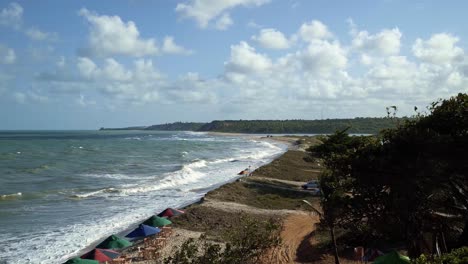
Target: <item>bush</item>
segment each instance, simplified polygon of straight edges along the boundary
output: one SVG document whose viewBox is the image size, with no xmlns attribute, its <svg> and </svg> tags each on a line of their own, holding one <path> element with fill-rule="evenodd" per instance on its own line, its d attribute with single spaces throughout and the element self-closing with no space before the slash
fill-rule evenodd
<svg viewBox="0 0 468 264">
<path fill-rule="evenodd" d="M 430 258 L 430 256 L 422 255 L 418 258 L 413 260 L 412 263 L 417 264 L 463 264 L 468 263 L 468 247 L 464 247 L 456 249 L 455 249 L 448 253 L 443 254 L 439 257 L 435 257 L 432 261 Z"/>
<path fill-rule="evenodd" d="M 203 234 L 198 240 L 190 239 L 184 242 L 172 256 L 165 259 L 163 263 L 178 264 L 198 264 L 211 263 L 216 264 L 255 263 L 259 263 L 260 258 L 264 252 L 279 245 L 280 243 L 280 230 L 281 224 L 277 221 L 272 220 L 266 221 L 258 221 L 253 218 L 242 216 L 241 223 L 238 227 L 235 227 L 225 235 L 226 243 L 224 247 L 219 244 L 214 243 L 207 240 Z"/>
</svg>

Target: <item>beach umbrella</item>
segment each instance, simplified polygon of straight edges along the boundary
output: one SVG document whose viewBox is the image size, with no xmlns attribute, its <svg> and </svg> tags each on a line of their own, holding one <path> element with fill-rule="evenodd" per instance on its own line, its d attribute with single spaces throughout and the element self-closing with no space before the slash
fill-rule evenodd
<svg viewBox="0 0 468 264">
<path fill-rule="evenodd" d="M 410 258 L 407 256 L 402 255 L 395 251 L 393 251 L 389 253 L 379 257 L 375 259 L 374 264 L 410 264 Z"/>
<path fill-rule="evenodd" d="M 172 222 L 166 218 L 154 215 L 152 216 L 144 222 L 143 223 L 143 224 L 155 227 L 160 227 L 165 226 L 171 224 L 172 224 Z"/>
<path fill-rule="evenodd" d="M 161 232 L 161 229 L 154 227 L 142 224 L 140 224 L 138 228 L 137 228 L 127 235 L 126 236 L 126 237 L 133 238 L 141 237 L 145 237 L 157 234 L 157 233 Z"/>
<path fill-rule="evenodd" d="M 96 248 L 80 257 L 83 259 L 89 259 L 96 260 L 100 262 L 111 261 L 111 260 L 120 256 L 120 253 L 109 249 L 104 249 Z"/>
<path fill-rule="evenodd" d="M 95 260 L 88 259 L 76 258 L 78 257 L 71 259 L 64 263 L 65 264 L 99 264 L 99 261 Z"/>
<path fill-rule="evenodd" d="M 125 239 L 115 235 L 112 235 L 110 236 L 98 245 L 97 244 L 96 248 L 109 249 L 119 249 L 128 247 L 132 245 L 133 243 Z"/>
<path fill-rule="evenodd" d="M 184 211 L 172 208 L 167 208 L 159 214 L 158 215 L 158 216 L 163 217 L 172 218 L 170 217 L 177 216 L 185 213 L 184 212 Z"/>
</svg>

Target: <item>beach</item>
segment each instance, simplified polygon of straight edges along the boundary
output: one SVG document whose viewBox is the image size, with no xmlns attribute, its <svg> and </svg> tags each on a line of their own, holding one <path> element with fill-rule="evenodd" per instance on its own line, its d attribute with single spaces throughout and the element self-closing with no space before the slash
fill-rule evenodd
<svg viewBox="0 0 468 264">
<path fill-rule="evenodd" d="M 309 191 L 301 189 L 301 185 L 311 180 L 316 179 L 321 169 L 320 164 L 303 160 L 309 155 L 303 149 L 318 142 L 315 138 L 307 138 L 299 143 L 299 136 L 291 137 L 262 137 L 261 140 L 275 140 L 288 143 L 288 150 L 271 162 L 257 169 L 249 176 L 245 176 L 210 191 L 199 201 L 182 208 L 186 214 L 171 218 L 172 235 L 167 239 L 167 243 L 161 251 L 158 260 L 152 261 L 140 261 L 135 263 L 163 263 L 164 258 L 171 256 L 188 238 L 198 239 L 204 233 L 210 242 L 223 243 L 222 233 L 239 224 L 240 218 L 246 216 L 261 220 L 273 219 L 281 223 L 282 227 L 281 237 L 283 242 L 280 247 L 274 250 L 268 258 L 268 263 L 292 263 L 316 261 L 317 256 L 321 256 L 321 260 L 327 263 L 327 256 L 322 254 L 313 254 L 313 246 L 316 242 L 311 235 L 315 228 L 315 224 L 319 222 L 318 216 L 312 213 L 302 200 L 307 200 L 317 206 L 319 197 L 312 195 Z M 135 249 L 129 249 L 129 256 L 136 256 Z"/>
</svg>

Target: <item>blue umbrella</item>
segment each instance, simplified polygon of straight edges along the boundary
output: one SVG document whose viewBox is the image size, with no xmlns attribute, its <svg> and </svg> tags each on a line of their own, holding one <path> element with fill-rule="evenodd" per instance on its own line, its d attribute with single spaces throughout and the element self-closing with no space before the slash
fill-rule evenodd
<svg viewBox="0 0 468 264">
<path fill-rule="evenodd" d="M 127 235 L 126 236 L 126 237 L 133 238 L 141 237 L 145 237 L 157 234 L 157 233 L 161 232 L 161 229 L 154 227 L 142 224 L 140 224 L 138 228 L 137 228 Z"/>
</svg>

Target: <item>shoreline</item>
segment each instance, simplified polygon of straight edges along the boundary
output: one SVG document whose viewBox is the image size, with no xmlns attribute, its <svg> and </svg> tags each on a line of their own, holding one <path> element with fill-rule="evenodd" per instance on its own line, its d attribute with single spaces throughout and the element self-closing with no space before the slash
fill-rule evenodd
<svg viewBox="0 0 468 264">
<path fill-rule="evenodd" d="M 252 136 L 248 134 L 227 133 L 217 132 L 208 132 L 208 134 L 215 136 L 224 136 L 245 137 L 249 139 L 261 140 L 267 142 L 271 141 L 285 145 L 282 152 L 275 155 L 266 163 L 259 167 L 259 168 L 269 164 L 286 153 L 293 145 L 291 142 L 287 142 L 283 140 L 271 140 L 261 136 Z M 218 189 L 227 184 L 235 182 L 247 176 L 244 175 L 237 175 L 227 181 L 200 189 L 204 192 L 203 196 L 200 198 L 182 203 L 180 206 L 174 207 L 175 208 L 184 210 L 185 208 L 202 203 L 207 193 L 214 191 Z M 101 239 L 97 240 L 80 250 L 77 250 L 74 254 L 70 254 L 64 261 L 75 257 L 79 257 L 84 254 L 94 249 L 96 245 L 97 245 L 105 239 L 105 236 Z M 123 230 L 114 234 L 123 237 L 132 230 L 143 222 L 140 220 L 133 223 L 128 226 Z M 127 248 L 122 250 L 122 252 L 133 251 L 136 247 L 136 245 Z M 156 215 L 160 212 L 155 212 Z M 111 233 L 107 234 L 111 236 Z"/>
</svg>

